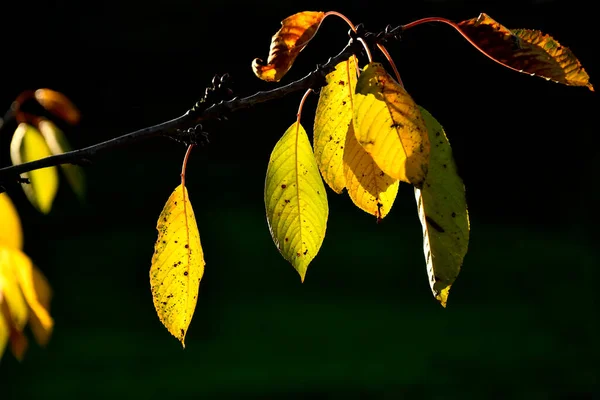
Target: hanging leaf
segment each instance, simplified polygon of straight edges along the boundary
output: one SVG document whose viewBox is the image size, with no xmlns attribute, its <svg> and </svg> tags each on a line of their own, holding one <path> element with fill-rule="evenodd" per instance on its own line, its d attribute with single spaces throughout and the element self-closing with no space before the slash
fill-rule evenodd
<svg viewBox="0 0 600 400">
<path fill-rule="evenodd" d="M 282 256 L 294 266 L 303 281 L 309 264 L 318 252 L 324 239 L 328 214 L 328 205 L 325 188 L 319 173 L 306 131 L 297 121 L 290 126 L 275 146 L 271 154 L 267 171 L 264 195 L 268 225 L 273 239 Z"/>
<path fill-rule="evenodd" d="M 47 110 L 56 116 L 69 123 L 74 125 L 78 123 L 80 119 L 80 113 L 76 106 L 62 93 L 46 88 L 35 90 L 34 96 L 37 101 Z"/>
<path fill-rule="evenodd" d="M 252 68 L 256 76 L 263 80 L 271 82 L 277 82 L 287 73 L 298 55 L 314 36 L 319 28 L 321 23 L 325 16 L 325 12 L 317 12 L 305 11 L 293 15 L 285 19 L 281 23 L 282 27 L 272 38 L 268 60 L 266 65 L 260 58 L 255 58 L 252 63 Z"/>
<path fill-rule="evenodd" d="M 458 174 L 449 142 L 441 125 L 422 107 L 421 111 L 426 123 L 431 143 L 431 155 L 428 175 L 422 189 L 415 188 L 415 195 L 420 220 L 423 228 L 424 250 L 430 286 L 436 299 L 446 308 L 449 290 L 458 275 L 468 248 L 469 234 L 469 222 L 464 185 Z"/>
<path fill-rule="evenodd" d="M 10 248 L 22 249 L 23 241 L 23 237 L 22 228 L 19 216 L 9 196 L 5 193 L 0 193 L 0 220 L 2 223 L 0 226 L 0 246 L 4 246 Z"/>
<path fill-rule="evenodd" d="M 179 185 L 170 196 L 159 217 L 157 225 L 158 234 L 150 272 L 150 282 L 154 305 L 160 320 L 170 333 L 178 339 L 185 348 L 185 336 L 195 310 L 200 282 L 204 272 L 205 261 L 194 213 L 185 186 Z"/>
<path fill-rule="evenodd" d="M 354 109 L 353 120 L 356 137 L 361 146 L 369 153 L 380 169 L 393 178 L 421 187 L 427 174 L 430 146 L 424 121 L 417 106 L 404 88 L 397 83 L 385 70 L 380 63 L 369 63 L 358 79 L 354 101 Z"/>
<path fill-rule="evenodd" d="M 376 216 L 378 221 L 384 218 L 390 210 L 398 193 L 399 181 L 384 173 L 377 165 L 372 158 L 357 141 L 352 125 L 351 124 L 346 138 L 343 159 L 344 169 L 346 180 L 346 185 L 350 198 L 356 206 L 368 213 Z"/>
<path fill-rule="evenodd" d="M 353 97 L 357 79 L 356 74 L 356 64 L 354 55 L 347 60 L 338 64 L 333 72 L 329 73 L 326 77 L 327 85 L 321 88 L 319 99 L 316 110 L 314 125 L 314 153 L 316 161 L 325 182 L 337 193 L 341 193 L 345 185 L 345 178 L 343 165 L 344 145 L 347 131 L 352 122 Z"/>
<path fill-rule="evenodd" d="M 19 286 L 18 278 L 13 267 L 12 253 L 13 249 L 0 247 L 0 275 L 1 303 L 0 318 L 4 319 L 4 325 L 8 330 L 13 352 L 18 359 L 22 359 L 27 343 L 23 335 L 23 331 L 29 316 L 29 311 L 25 300 Z"/>
<path fill-rule="evenodd" d="M 589 77 L 579 61 L 568 48 L 561 45 L 550 36 L 536 30 L 520 29 L 509 30 L 491 18 L 486 13 L 481 13 L 478 17 L 460 22 L 458 25 L 462 31 L 493 59 L 502 64 L 517 71 L 545 78 L 560 83 L 573 86 L 585 86 L 594 91 L 593 87 L 589 81 Z"/>
<path fill-rule="evenodd" d="M 25 193 L 30 202 L 42 213 L 47 214 L 51 209 L 58 187 L 58 176 L 56 167 L 48 167 L 21 174 L 21 176 L 29 179 L 30 184 L 23 183 L 22 186 Z M 10 151 L 11 158 L 14 165 L 37 160 L 52 155 L 41 133 L 35 128 L 25 123 L 22 123 L 18 125 L 11 142 Z"/>
<path fill-rule="evenodd" d="M 38 128 L 45 140 L 52 154 L 56 155 L 71 151 L 71 147 L 62 131 L 53 122 L 43 119 L 38 122 Z M 60 166 L 64 173 L 72 189 L 80 199 L 83 199 L 85 194 L 85 180 L 83 170 L 81 167 L 71 164 L 61 164 Z"/>
</svg>

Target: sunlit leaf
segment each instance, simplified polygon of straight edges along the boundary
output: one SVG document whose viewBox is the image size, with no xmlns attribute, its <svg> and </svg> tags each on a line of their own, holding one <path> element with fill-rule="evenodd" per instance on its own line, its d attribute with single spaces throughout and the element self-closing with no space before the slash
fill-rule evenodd
<svg viewBox="0 0 600 400">
<path fill-rule="evenodd" d="M 508 67 L 517 71 L 534 75 L 568 85 L 577 86 L 585 86 L 593 91 L 593 87 L 589 81 L 589 77 L 579 61 L 568 48 L 561 45 L 550 36 L 536 30 L 520 29 L 509 30 L 491 18 L 483 12 L 478 17 L 457 23 L 461 30 L 492 58 Z"/>
<path fill-rule="evenodd" d="M 204 272 L 205 261 L 194 213 L 185 186 L 179 185 L 173 192 L 164 207 L 157 222 L 158 238 L 155 245 L 155 250 L 150 271 L 150 282 L 154 305 L 160 320 L 170 333 L 174 336 L 185 346 L 184 340 L 196 306 L 200 282 Z"/>
<path fill-rule="evenodd" d="M 256 76 L 261 79 L 267 81 L 278 81 L 288 72 L 299 53 L 315 35 L 322 21 L 325 16 L 325 12 L 317 12 L 307 11 L 305 12 L 300 12 L 284 19 L 281 23 L 282 27 L 272 38 L 269 56 L 266 64 L 259 58 L 254 59 L 252 63 L 252 68 Z"/>
<path fill-rule="evenodd" d="M 46 141 L 48 147 L 53 155 L 61 154 L 65 152 L 71 151 L 71 147 L 64 134 L 54 123 L 46 119 L 42 119 L 37 126 Z M 61 167 L 72 189 L 80 199 L 83 199 L 85 194 L 85 180 L 83 170 L 81 167 L 71 164 L 61 164 Z"/>
<path fill-rule="evenodd" d="M 29 316 L 29 310 L 27 304 L 19 286 L 18 278 L 13 265 L 13 261 L 12 252 L 17 250 L 4 247 L 0 247 L 0 276 L 1 300 L 0 305 L 2 309 L 0 312 L 0 318 L 4 319 L 5 325 L 8 329 L 13 353 L 18 359 L 22 359 L 27 343 L 22 333 Z"/>
<path fill-rule="evenodd" d="M 71 124 L 77 124 L 80 119 L 80 113 L 76 106 L 62 93 L 47 88 L 43 88 L 35 91 L 34 95 L 36 100 L 47 110 L 56 116 Z"/>
<path fill-rule="evenodd" d="M 0 193 L 0 219 L 1 223 L 0 228 L 0 246 L 5 246 L 5 247 L 21 249 L 23 244 L 23 237 L 22 228 L 19 216 L 12 202 L 7 193 Z"/>
<path fill-rule="evenodd" d="M 28 341 L 21 327 L 20 329 L 9 308 L 9 304 L 0 295 L 0 339 L 2 342 L 0 343 L 1 357 L 5 349 L 8 340 L 10 341 L 11 347 L 11 351 L 16 358 L 20 361 L 22 361 L 28 345 Z"/>
<path fill-rule="evenodd" d="M 403 87 L 398 84 L 385 70 L 380 63 L 370 63 L 361 74 L 358 80 L 354 100 L 354 113 L 353 118 L 355 134 L 358 141 L 383 172 L 393 178 L 421 187 L 427 174 L 430 146 L 424 122 L 418 107 Z"/>
<path fill-rule="evenodd" d="M 303 127 L 297 122 L 290 126 L 275 146 L 270 157 L 266 178 L 264 196 L 268 225 L 275 244 L 283 257 L 291 263 L 304 281 L 308 265 L 317 254 L 322 244 L 325 234 L 328 215 L 328 205 L 325 188 L 319 172 L 307 134 Z"/>
<path fill-rule="evenodd" d="M 377 165 L 372 158 L 357 141 L 351 124 L 346 138 L 343 159 L 344 169 L 348 194 L 355 205 L 366 212 L 375 216 L 380 220 L 386 216 L 392 207 L 398 191 L 399 181 L 384 173 Z"/>
<path fill-rule="evenodd" d="M 56 167 L 48 167 L 21 174 L 21 176 L 30 180 L 30 184 L 23 183 L 22 187 L 30 202 L 42 213 L 47 214 L 51 209 L 58 187 L 58 176 Z M 11 158 L 14 165 L 16 165 L 50 156 L 51 153 L 41 133 L 35 128 L 25 123 L 21 123 L 17 128 L 12 139 L 10 149 Z"/>
<path fill-rule="evenodd" d="M 423 228 L 424 250 L 430 286 L 436 299 L 445 307 L 447 302 L 449 290 L 459 273 L 468 247 L 469 237 L 469 222 L 464 185 L 457 171 L 449 142 L 441 125 L 425 109 L 421 108 L 421 112 L 425 120 L 431 142 L 431 155 L 429 167 L 429 172 L 422 189 L 415 189 L 415 195 L 420 220 Z"/>
<path fill-rule="evenodd" d="M 336 66 L 335 70 L 326 76 L 327 85 L 321 88 L 320 95 L 315 115 L 313 140 L 314 144 L 314 155 L 324 180 L 336 193 L 341 193 L 345 185 L 345 178 L 343 166 L 344 145 L 346 134 L 352 122 L 353 97 L 357 79 L 356 74 L 356 64 L 354 55 L 347 60 L 340 63 Z"/>
</svg>

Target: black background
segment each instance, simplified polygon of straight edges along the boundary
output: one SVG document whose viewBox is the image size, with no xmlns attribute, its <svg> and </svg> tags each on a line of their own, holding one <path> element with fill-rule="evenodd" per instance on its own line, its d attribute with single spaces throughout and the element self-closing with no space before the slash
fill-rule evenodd
<svg viewBox="0 0 600 400">
<path fill-rule="evenodd" d="M 591 397 L 598 379 L 597 290 L 599 258 L 594 236 L 598 199 L 597 95 L 584 88 L 567 87 L 505 69 L 482 56 L 447 25 L 428 24 L 407 31 L 402 42 L 389 45 L 408 92 L 444 125 L 466 188 L 471 220 L 471 242 L 461 274 L 453 288 L 445 311 L 431 296 L 424 266 L 420 229 L 411 188 L 403 184 L 391 214 L 381 224 L 352 205 L 346 194 L 337 196 L 329 190 L 330 216 L 324 245 L 309 269 L 304 285 L 272 243 L 265 219 L 262 192 L 269 153 L 279 137 L 294 120 L 301 93 L 234 114 L 229 122 L 211 126 L 209 146 L 193 150 L 188 167 L 187 185 L 198 222 L 207 263 L 195 316 L 188 332 L 185 351 L 161 325 L 152 305 L 148 276 L 158 214 L 177 182 L 185 147 L 160 137 L 100 156 L 87 169 L 88 192 L 86 204 L 79 204 L 63 178 L 52 213 L 42 217 L 29 204 L 18 186 L 7 188 L 22 217 L 26 251 L 49 278 L 55 292 L 52 311 L 57 327 L 46 350 L 32 343 L 22 364 L 6 352 L 0 365 L 0 398 L 172 397 L 387 398 L 506 398 Z M 47 87 L 66 93 L 83 112 L 82 124 L 67 132 L 74 147 L 82 147 L 176 117 L 197 101 L 215 73 L 230 73 L 239 97 L 276 86 L 257 80 L 249 69 L 253 57 L 267 57 L 270 39 L 284 17 L 303 10 L 337 10 L 372 31 L 433 15 L 460 21 L 485 12 L 509 28 L 538 28 L 572 49 L 596 84 L 599 74 L 596 20 L 584 1 L 400 1 L 212 2 L 173 0 L 168 2 L 22 2 L 1 6 L 1 52 L 0 107 L 7 109 L 21 90 Z M 331 17 L 300 56 L 282 84 L 300 77 L 339 51 L 347 41 L 347 25 Z M 7 166 L 11 126 L 0 132 L 0 163 Z M 310 134 L 317 97 L 310 97 L 301 120 Z"/>
</svg>

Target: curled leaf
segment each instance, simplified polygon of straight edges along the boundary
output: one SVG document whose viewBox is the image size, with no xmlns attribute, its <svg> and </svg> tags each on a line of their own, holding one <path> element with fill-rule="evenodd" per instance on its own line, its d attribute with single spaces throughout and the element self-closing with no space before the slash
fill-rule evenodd
<svg viewBox="0 0 600 400">
<path fill-rule="evenodd" d="M 353 97 L 357 81 L 356 72 L 356 63 L 354 55 L 347 60 L 338 64 L 334 70 L 326 76 L 327 85 L 321 88 L 319 99 L 316 110 L 314 125 L 314 155 L 324 180 L 336 193 L 341 193 L 345 185 L 346 180 L 343 165 L 344 148 L 348 129 L 352 123 Z"/>
<path fill-rule="evenodd" d="M 204 272 L 205 261 L 194 213 L 185 186 L 179 185 L 170 196 L 159 217 L 157 224 L 158 236 L 150 270 L 150 282 L 154 305 L 160 320 L 170 333 L 178 339 L 185 348 L 185 336 L 195 310 L 200 282 Z"/>
<path fill-rule="evenodd" d="M 383 172 L 393 178 L 421 187 L 427 174 L 430 146 L 426 128 L 418 107 L 405 89 L 392 78 L 379 63 L 369 63 L 358 79 L 354 101 L 354 109 L 353 120 L 356 139 Z"/>
<path fill-rule="evenodd" d="M 23 183 L 22 187 L 29 201 L 42 213 L 47 214 L 51 209 L 58 187 L 58 174 L 55 166 L 22 173 L 22 177 L 29 179 L 30 183 Z M 13 136 L 10 147 L 10 153 L 13 164 L 16 165 L 44 158 L 52 155 L 41 133 L 34 127 L 25 123 L 20 123 Z"/>
<path fill-rule="evenodd" d="M 325 190 L 306 131 L 298 122 L 290 126 L 275 146 L 271 154 L 268 166 L 265 184 L 264 197 L 268 224 L 273 241 L 284 258 L 292 264 L 303 281 L 309 264 L 318 252 L 324 239 L 328 214 L 328 204 Z"/>
<path fill-rule="evenodd" d="M 449 290 L 458 275 L 468 248 L 469 236 L 469 220 L 464 185 L 457 171 L 449 142 L 442 127 L 425 109 L 421 108 L 421 112 L 425 120 L 431 143 L 431 155 L 428 174 L 422 189 L 415 188 L 415 196 L 417 204 L 419 217 L 423 230 L 424 251 L 430 285 L 435 298 L 446 308 Z"/>
<path fill-rule="evenodd" d="M 56 155 L 71 151 L 71 147 L 64 134 L 53 122 L 43 119 L 38 122 L 38 128 L 45 140 L 52 154 Z M 71 187 L 77 196 L 81 199 L 83 199 L 85 192 L 85 181 L 83 169 L 77 165 L 69 164 L 61 164 L 60 166 L 66 177 Z"/>
<path fill-rule="evenodd" d="M 263 80 L 271 82 L 277 82 L 287 73 L 298 55 L 315 35 L 321 23 L 325 16 L 325 12 L 320 12 L 304 11 L 288 17 L 281 22 L 282 27 L 272 38 L 268 60 L 266 65 L 260 58 L 255 58 L 252 63 L 252 68 L 256 76 Z"/>
<path fill-rule="evenodd" d="M 0 219 L 1 223 L 0 228 L 0 246 L 4 246 L 10 248 L 22 249 L 23 241 L 23 237 L 22 228 L 19 216 L 12 202 L 7 193 L 0 193 Z"/>
<path fill-rule="evenodd" d="M 568 48 L 563 46 L 550 36 L 537 30 L 519 29 L 509 30 L 482 12 L 478 17 L 460 22 L 458 25 L 463 33 L 465 34 L 492 58 L 501 64 L 517 71 L 537 76 L 560 83 L 573 86 L 585 86 L 594 91 L 593 87 L 589 80 L 589 76 L 579 61 Z"/>
<path fill-rule="evenodd" d="M 62 93 L 46 88 L 35 90 L 34 96 L 37 101 L 47 110 L 56 116 L 69 123 L 74 125 L 78 123 L 80 119 L 80 113 L 76 106 Z"/>
</svg>

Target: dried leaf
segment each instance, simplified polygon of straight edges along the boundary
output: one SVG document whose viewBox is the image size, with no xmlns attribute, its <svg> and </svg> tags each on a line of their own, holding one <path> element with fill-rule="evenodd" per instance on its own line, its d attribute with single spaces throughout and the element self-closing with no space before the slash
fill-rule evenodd
<svg viewBox="0 0 600 400">
<path fill-rule="evenodd" d="M 318 252 L 324 239 L 328 214 L 328 205 L 326 193 L 306 132 L 302 126 L 297 122 L 290 126 L 275 146 L 271 154 L 266 177 L 264 195 L 268 225 L 274 242 L 283 257 L 293 265 L 303 281 L 309 264 Z"/>
<path fill-rule="evenodd" d="M 272 38 L 269 56 L 266 64 L 259 58 L 254 59 L 252 63 L 252 67 L 255 74 L 260 79 L 271 82 L 277 82 L 287 73 L 298 55 L 315 35 L 321 23 L 325 16 L 325 12 L 317 12 L 305 11 L 293 15 L 285 19 L 281 23 L 282 27 Z"/>
<path fill-rule="evenodd" d="M 69 123 L 74 125 L 78 123 L 80 119 L 80 113 L 76 106 L 62 93 L 50 89 L 44 88 L 36 90 L 34 95 L 36 100 L 47 110 L 56 116 Z"/>
<path fill-rule="evenodd" d="M 23 241 L 23 237 L 22 228 L 19 216 L 12 202 L 7 193 L 0 193 L 0 219 L 1 223 L 0 228 L 0 246 L 3 246 L 11 248 L 22 249 Z"/>
<path fill-rule="evenodd" d="M 509 30 L 491 18 L 483 12 L 478 17 L 460 22 L 458 25 L 462 31 L 493 59 L 506 66 L 517 71 L 537 76 L 560 83 L 573 86 L 585 86 L 594 91 L 593 87 L 589 81 L 589 77 L 579 61 L 568 48 L 561 45 L 550 36 L 536 30 L 520 29 Z"/>
<path fill-rule="evenodd" d="M 205 261 L 195 217 L 185 186 L 179 185 L 170 196 L 161 213 L 157 222 L 158 238 L 155 245 L 155 250 L 150 271 L 150 282 L 154 305 L 160 320 L 170 333 L 174 336 L 185 346 L 185 337 L 196 307 L 199 285 L 204 272 Z"/>
<path fill-rule="evenodd" d="M 421 187 L 427 174 L 430 146 L 426 128 L 418 107 L 405 89 L 392 78 L 379 63 L 369 63 L 358 79 L 354 101 L 354 109 L 353 120 L 356 138 L 361 145 L 371 156 L 379 168 L 390 177 Z"/>
</svg>

